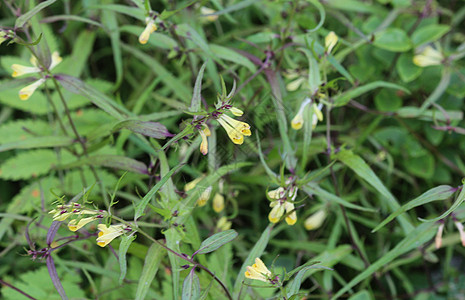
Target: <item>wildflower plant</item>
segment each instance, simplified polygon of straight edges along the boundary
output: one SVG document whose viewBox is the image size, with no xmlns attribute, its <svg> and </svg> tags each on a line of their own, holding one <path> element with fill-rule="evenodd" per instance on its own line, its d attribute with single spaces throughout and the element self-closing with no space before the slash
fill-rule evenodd
<svg viewBox="0 0 465 300">
<path fill-rule="evenodd" d="M 235 0 L 213 1 L 88 1 L 5 1 L 0 7 L 0 271 L 1 299 L 249 299 L 459 298 L 465 293 L 462 260 L 465 243 L 464 134 L 465 58 L 463 10 L 458 1 L 360 1 L 245 1 Z"/>
</svg>

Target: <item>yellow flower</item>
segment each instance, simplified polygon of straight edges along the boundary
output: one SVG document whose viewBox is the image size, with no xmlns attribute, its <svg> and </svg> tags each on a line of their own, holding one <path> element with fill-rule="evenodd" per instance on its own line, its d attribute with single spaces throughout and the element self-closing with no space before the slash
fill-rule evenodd
<svg viewBox="0 0 465 300">
<path fill-rule="evenodd" d="M 16 77 L 32 73 L 37 73 L 42 71 L 42 69 L 38 67 L 36 58 L 33 56 L 30 60 L 33 67 L 29 67 L 17 64 L 13 64 L 11 67 L 13 70 L 12 77 Z M 23 88 L 19 92 L 19 96 L 21 100 L 26 100 L 34 93 L 37 88 L 45 82 L 45 78 L 42 78 Z M 51 63 L 48 69 L 51 70 L 62 61 L 62 59 L 57 51 L 52 53 L 51 59 Z"/>
<path fill-rule="evenodd" d="M 289 91 L 295 91 L 305 82 L 305 78 L 304 77 L 300 77 L 295 80 L 292 81 L 286 85 L 286 89 Z"/>
<path fill-rule="evenodd" d="M 209 15 L 207 16 L 202 16 L 203 19 L 208 21 L 211 22 L 212 22 L 218 19 L 218 15 L 210 15 L 213 14 L 217 11 L 210 8 L 202 6 L 200 9 L 202 15 Z"/>
<path fill-rule="evenodd" d="M 255 260 L 255 264 L 251 266 L 247 266 L 247 270 L 245 273 L 245 277 L 250 279 L 259 280 L 265 282 L 270 282 L 270 281 L 272 274 L 270 270 L 268 269 L 260 258 L 256 258 Z"/>
<path fill-rule="evenodd" d="M 222 194 L 218 193 L 216 193 L 213 199 L 213 208 L 216 213 L 220 213 L 224 208 L 224 197 Z"/>
<path fill-rule="evenodd" d="M 206 124 L 202 124 L 204 125 L 204 129 L 203 130 L 199 130 L 199 132 L 202 138 L 202 141 L 200 147 L 200 152 L 204 155 L 208 154 L 208 141 L 207 136 L 208 138 L 211 134 L 211 133 L 207 125 Z"/>
<path fill-rule="evenodd" d="M 139 42 L 142 44 L 146 44 L 148 41 L 150 37 L 150 34 L 157 30 L 157 27 L 153 18 L 149 17 L 147 17 L 145 21 L 146 22 L 146 26 L 144 30 L 140 35 L 139 38 Z"/>
<path fill-rule="evenodd" d="M 268 191 L 268 193 L 267 193 L 269 198 L 276 200 L 283 198 L 285 195 L 285 189 L 282 187 L 280 187 L 274 190 Z"/>
<path fill-rule="evenodd" d="M 318 122 L 319 121 L 323 121 L 323 115 L 321 110 L 323 106 L 323 104 L 321 103 L 318 104 L 318 106 L 314 103 L 312 108 L 313 108 L 312 126 L 313 130 L 315 128 Z"/>
<path fill-rule="evenodd" d="M 42 78 L 23 88 L 19 91 L 19 98 L 22 100 L 26 100 L 34 93 L 37 88 L 45 82 L 45 80 L 46 79 Z"/>
<path fill-rule="evenodd" d="M 292 120 L 291 123 L 291 127 L 295 130 L 300 130 L 302 127 L 304 123 L 304 119 L 303 117 L 304 111 L 306 106 L 312 102 L 312 100 L 311 99 L 307 97 L 302 103 L 296 115 Z"/>
<path fill-rule="evenodd" d="M 197 201 L 197 205 L 200 207 L 205 206 L 210 197 L 212 189 L 212 186 L 209 186 L 203 191 Z"/>
<path fill-rule="evenodd" d="M 217 225 L 217 228 L 221 230 L 221 231 L 225 231 L 230 229 L 232 225 L 232 222 L 228 221 L 228 219 L 224 216 L 220 218 Z"/>
<path fill-rule="evenodd" d="M 330 54 L 332 50 L 337 43 L 338 41 L 338 37 L 332 30 L 325 38 L 325 43 L 326 53 Z"/>
<path fill-rule="evenodd" d="M 122 225 L 111 225 L 108 227 L 104 224 L 99 224 L 98 227 L 99 232 L 96 240 L 98 245 L 102 247 L 104 247 L 109 244 L 112 240 L 121 235 L 125 232 L 125 227 Z"/>
<path fill-rule="evenodd" d="M 229 137 L 233 143 L 241 145 L 243 143 L 244 137 L 245 136 L 251 136 L 250 125 L 244 122 L 238 121 L 224 114 L 222 114 L 217 120 L 227 133 Z"/>
<path fill-rule="evenodd" d="M 69 230 L 74 232 L 78 230 L 87 224 L 93 221 L 98 219 L 97 217 L 93 216 L 94 217 L 90 217 L 79 219 L 75 219 L 71 220 L 68 224 L 68 228 Z"/>
<path fill-rule="evenodd" d="M 295 224 L 297 220 L 297 216 L 295 211 L 294 210 L 295 208 L 293 203 L 287 201 L 277 200 L 270 203 L 270 207 L 272 207 L 272 209 L 270 213 L 269 214 L 268 218 L 271 223 L 277 223 L 281 218 L 285 211 L 288 215 L 285 219 L 286 223 L 291 226 Z"/>
<path fill-rule="evenodd" d="M 235 107 L 232 107 L 230 110 L 232 114 L 239 117 L 243 115 L 243 111 Z"/>
<path fill-rule="evenodd" d="M 319 228 L 322 224 L 325 219 L 326 215 L 326 213 L 324 209 L 321 209 L 306 219 L 304 223 L 304 226 L 306 230 L 313 230 Z"/>
<path fill-rule="evenodd" d="M 435 245 L 436 249 L 439 249 L 441 247 L 442 243 L 442 236 L 444 227 L 444 223 L 441 223 L 438 228 L 438 231 L 435 238 Z"/>
<path fill-rule="evenodd" d="M 193 189 L 204 177 L 204 175 L 201 176 L 188 183 L 184 186 L 184 191 L 186 192 Z"/>
<path fill-rule="evenodd" d="M 463 246 L 465 247 L 465 234 L 464 227 L 462 223 L 458 221 L 454 222 L 460 234 L 461 241 Z"/>
<path fill-rule="evenodd" d="M 441 65 L 444 58 L 444 57 L 441 52 L 440 52 L 436 50 L 430 46 L 427 46 L 422 52 L 414 56 L 413 61 L 417 66 L 423 67 L 437 65 Z"/>
</svg>

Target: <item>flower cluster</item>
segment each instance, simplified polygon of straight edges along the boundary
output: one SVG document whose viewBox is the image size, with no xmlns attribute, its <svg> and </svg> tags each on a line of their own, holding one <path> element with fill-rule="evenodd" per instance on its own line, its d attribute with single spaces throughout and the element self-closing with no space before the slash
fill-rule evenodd
<svg viewBox="0 0 465 300">
<path fill-rule="evenodd" d="M 247 270 L 245 273 L 245 277 L 250 279 L 259 280 L 265 282 L 272 282 L 273 280 L 271 271 L 269 270 L 260 258 L 256 258 L 255 260 L 255 264 L 251 266 L 247 266 Z"/>
<path fill-rule="evenodd" d="M 25 66 L 17 64 L 13 64 L 11 67 L 13 71 L 12 77 L 16 77 L 21 76 L 26 74 L 39 73 L 43 73 L 44 69 L 38 65 L 37 59 L 35 57 L 31 57 L 30 61 L 33 66 Z M 34 93 L 36 89 L 44 83 L 48 77 L 48 75 L 43 75 L 42 77 L 33 83 L 23 88 L 19 92 L 19 98 L 22 100 L 26 100 Z M 51 63 L 48 67 L 49 72 L 51 70 L 62 61 L 62 59 L 57 51 L 54 51 L 51 57 Z"/>
<path fill-rule="evenodd" d="M 295 207 L 293 202 L 297 195 L 298 187 L 291 185 L 286 188 L 282 187 L 268 192 L 268 196 L 271 200 L 270 206 L 272 209 L 269 214 L 268 218 L 271 223 L 278 223 L 285 211 L 287 215 L 285 220 L 288 225 L 294 225 L 297 220 L 297 216 L 295 211 Z M 286 182 L 288 184 L 290 183 Z"/>
<path fill-rule="evenodd" d="M 104 218 L 105 212 L 101 210 L 93 210 L 83 209 L 82 205 L 77 203 L 58 205 L 48 213 L 53 214 L 53 221 L 63 221 L 71 217 L 77 217 L 69 221 L 68 225 L 68 229 L 73 232 L 77 231 L 90 222 Z M 113 225 L 107 226 L 104 224 L 98 224 L 99 234 L 98 232 L 97 244 L 102 247 L 107 245 L 115 238 L 126 232 L 131 231 L 131 227 L 123 225 Z"/>
</svg>

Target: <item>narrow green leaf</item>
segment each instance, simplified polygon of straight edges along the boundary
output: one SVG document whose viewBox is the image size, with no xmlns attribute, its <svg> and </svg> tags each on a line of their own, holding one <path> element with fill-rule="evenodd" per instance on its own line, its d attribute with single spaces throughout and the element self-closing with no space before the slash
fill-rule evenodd
<svg viewBox="0 0 465 300">
<path fill-rule="evenodd" d="M 462 189 L 461 191 L 452 205 L 448 210 L 441 215 L 433 219 L 426 220 L 424 219 L 419 219 L 425 222 L 434 222 L 440 220 L 444 218 L 457 209 L 465 200 L 465 189 L 462 184 Z M 463 185 L 463 180 L 462 183 Z"/>
<path fill-rule="evenodd" d="M 132 242 L 135 240 L 136 236 L 134 235 L 131 235 L 127 236 L 122 236 L 118 252 L 120 271 L 119 284 L 121 285 L 122 284 L 127 272 L 127 262 L 126 255 L 129 248 Z"/>
<path fill-rule="evenodd" d="M 82 158 L 77 161 L 70 164 L 64 165 L 61 168 L 63 169 L 77 167 L 84 165 L 102 166 L 124 170 L 142 174 L 148 174 L 148 169 L 145 163 L 139 161 L 128 157 L 115 155 L 95 155 L 83 158 Z"/>
<path fill-rule="evenodd" d="M 429 203 L 435 201 L 448 199 L 450 197 L 455 193 L 455 189 L 453 187 L 446 185 L 442 185 L 431 189 L 427 191 L 418 197 L 410 201 L 391 214 L 374 229 L 373 228 L 372 233 L 377 231 L 391 221 L 396 217 L 401 214 L 415 207 Z"/>
<path fill-rule="evenodd" d="M 246 58 L 239 53 L 229 48 L 222 46 L 213 44 L 209 44 L 210 48 L 213 53 L 219 58 L 228 61 L 230 61 L 243 66 L 253 73 L 257 72 L 256 71 L 256 66 L 252 63 Z"/>
<path fill-rule="evenodd" d="M 346 165 L 351 169 L 360 177 L 366 181 L 371 185 L 382 195 L 381 199 L 385 201 L 391 211 L 396 211 L 400 206 L 395 198 L 383 184 L 382 182 L 363 159 L 351 151 L 347 150 L 343 150 L 334 156 L 339 160 Z M 409 220 L 406 215 L 399 215 L 397 218 L 403 229 L 406 234 L 413 230 L 413 225 Z"/>
<path fill-rule="evenodd" d="M 202 242 L 199 248 L 192 256 L 196 255 L 197 254 L 204 254 L 212 252 L 216 250 L 225 244 L 228 243 L 237 237 L 238 233 L 235 230 L 231 229 L 229 230 L 223 231 L 215 234 L 211 236 Z"/>
<path fill-rule="evenodd" d="M 411 92 L 406 88 L 402 86 L 395 84 L 387 82 L 381 81 L 376 81 L 353 89 L 346 92 L 336 97 L 334 101 L 334 106 L 341 106 L 346 105 L 351 99 L 362 95 L 374 89 L 379 88 L 386 88 L 395 89 L 403 91 L 408 94 Z"/>
<path fill-rule="evenodd" d="M 80 94 L 87 98 L 98 107 L 105 111 L 117 119 L 121 120 L 125 119 L 121 112 L 125 112 L 129 113 L 125 108 L 117 104 L 102 93 L 79 79 L 74 77 L 62 74 L 59 74 L 54 77 L 61 83 L 63 87 L 71 92 L 76 94 Z"/>
<path fill-rule="evenodd" d="M 412 231 L 398 244 L 391 250 L 387 253 L 384 253 L 381 258 L 372 264 L 364 271 L 359 274 L 354 278 L 334 295 L 331 299 L 337 299 L 340 297 L 356 285 L 364 280 L 370 276 L 375 272 L 388 264 L 393 260 L 401 255 L 405 254 L 412 249 L 420 246 L 427 242 L 435 235 L 438 225 L 431 223 L 424 223 L 419 226 Z"/>
<path fill-rule="evenodd" d="M 315 6 L 318 10 L 319 14 L 319 23 L 312 29 L 307 29 L 307 32 L 311 33 L 316 31 L 322 27 L 324 23 L 326 16 L 324 8 L 322 4 L 316 0 L 307 0 L 307 2 L 309 2 Z"/>
<path fill-rule="evenodd" d="M 43 9 L 49 6 L 55 2 L 57 1 L 55 0 L 48 0 L 42 2 L 26 13 L 22 15 L 16 20 L 15 24 L 15 28 L 19 28 L 23 27 L 26 22 Z"/>
<path fill-rule="evenodd" d="M 105 27 L 108 34 L 110 38 L 112 48 L 114 65 L 116 73 L 116 80 L 114 84 L 114 89 L 117 89 L 121 83 L 123 78 L 123 65 L 121 45 L 119 28 L 118 23 L 115 12 L 108 10 L 103 10 L 101 18 L 102 22 Z"/>
<path fill-rule="evenodd" d="M 53 16 L 47 17 L 40 20 L 40 23 L 51 23 L 59 21 L 74 21 L 81 22 L 89 24 L 100 27 L 103 25 L 95 21 L 84 17 L 73 15 L 55 15 Z"/>
<path fill-rule="evenodd" d="M 207 64 L 207 62 L 205 62 L 200 69 L 195 82 L 193 94 L 190 107 L 189 106 L 189 111 L 192 112 L 198 112 L 200 111 L 201 103 L 201 97 L 202 81 L 204 73 L 205 68 Z"/>
<path fill-rule="evenodd" d="M 71 145 L 74 143 L 74 139 L 70 137 L 62 136 L 44 136 L 40 137 L 35 137 L 27 138 L 26 140 L 18 141 L 0 145 L 0 152 L 6 151 L 14 149 L 25 149 L 42 148 L 59 147 L 63 147 Z"/>
<path fill-rule="evenodd" d="M 162 259 L 166 254 L 165 250 L 155 243 L 153 243 L 148 250 L 146 255 L 142 272 L 141 276 L 138 283 L 135 299 L 140 300 L 146 299 L 146 295 L 157 272 L 160 265 Z"/>
<path fill-rule="evenodd" d="M 92 9 L 96 9 L 109 10 L 123 14 L 130 16 L 139 20 L 143 22 L 145 21 L 145 11 L 141 9 L 138 8 L 125 5 L 115 4 L 107 4 L 103 5 L 91 5 L 87 8 Z"/>
<path fill-rule="evenodd" d="M 200 294 L 200 284 L 198 276 L 195 273 L 195 268 L 192 268 L 188 275 L 185 279 L 183 283 L 182 300 L 196 300 L 199 298 Z"/>
<path fill-rule="evenodd" d="M 311 182 L 304 186 L 303 189 L 304 191 L 311 195 L 311 194 L 315 194 L 326 200 L 330 202 L 334 202 L 348 208 L 354 209 L 362 211 L 368 211 L 372 212 L 376 211 L 375 209 L 363 207 L 353 203 L 347 201 L 325 190 L 317 185 L 316 183 Z"/>
<path fill-rule="evenodd" d="M 143 134 L 141 135 L 147 136 L 158 139 L 165 139 L 166 137 L 173 136 L 167 129 L 163 124 L 156 122 L 148 122 L 136 120 L 127 120 L 119 123 L 114 126 L 112 131 L 114 132 L 123 129 L 127 129 L 136 133 Z"/>
<path fill-rule="evenodd" d="M 136 206 L 135 211 L 134 220 L 136 220 L 141 216 L 142 216 L 146 207 L 152 198 L 155 194 L 168 180 L 172 175 L 184 166 L 183 164 L 179 164 L 179 165 L 174 168 L 173 168 L 153 187 L 151 189 L 144 197 L 138 205 Z"/>
<path fill-rule="evenodd" d="M 234 285 L 233 292 L 233 299 L 237 299 L 243 283 L 245 277 L 245 273 L 247 266 L 251 266 L 254 262 L 256 257 L 260 257 L 263 253 L 268 243 L 273 225 L 274 224 L 269 224 L 262 234 L 260 238 L 254 246 L 249 253 L 242 266 L 239 272 Z"/>
</svg>

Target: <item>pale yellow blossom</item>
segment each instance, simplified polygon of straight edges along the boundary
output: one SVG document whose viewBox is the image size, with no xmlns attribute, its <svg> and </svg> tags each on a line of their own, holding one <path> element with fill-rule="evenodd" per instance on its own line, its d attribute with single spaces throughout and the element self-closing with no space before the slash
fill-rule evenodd
<svg viewBox="0 0 465 300">
<path fill-rule="evenodd" d="M 272 274 L 270 270 L 268 269 L 260 258 L 256 258 L 255 260 L 255 264 L 251 266 L 247 266 L 247 270 L 245 273 L 245 277 L 250 279 L 259 280 L 265 282 L 269 282 L 271 278 Z"/>
</svg>

